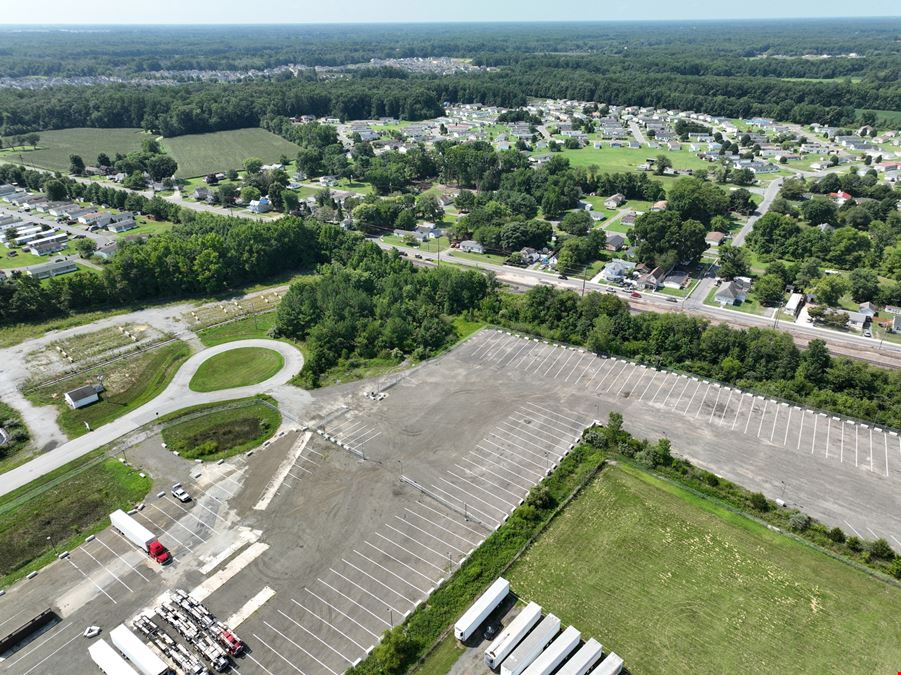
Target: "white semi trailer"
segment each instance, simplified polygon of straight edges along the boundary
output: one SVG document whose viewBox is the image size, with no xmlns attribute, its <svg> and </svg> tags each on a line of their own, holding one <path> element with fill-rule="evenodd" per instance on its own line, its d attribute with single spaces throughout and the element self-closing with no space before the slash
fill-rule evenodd
<svg viewBox="0 0 901 675">
<path fill-rule="evenodd" d="M 467 640 L 490 614 L 508 596 L 510 588 L 508 581 L 499 577 L 476 601 L 455 624 L 454 629 L 455 637 L 461 641 Z"/>
<path fill-rule="evenodd" d="M 125 625 L 121 624 L 110 632 L 110 637 L 113 643 L 142 675 L 166 675 L 171 671 L 166 663 Z"/>
<path fill-rule="evenodd" d="M 594 665 L 600 661 L 603 655 L 603 646 L 592 637 L 569 659 L 559 671 L 557 675 L 585 675 Z"/>
<path fill-rule="evenodd" d="M 104 639 L 99 639 L 88 648 L 88 653 L 92 660 L 98 667 L 101 671 L 107 675 L 139 675 L 118 652 L 116 652 Z"/>
<path fill-rule="evenodd" d="M 549 675 L 578 646 L 581 638 L 580 632 L 574 626 L 569 626 L 540 654 L 524 672 L 525 675 Z"/>
<path fill-rule="evenodd" d="M 540 620 L 542 611 L 541 606 L 534 602 L 530 602 L 500 633 L 487 649 L 484 657 L 486 665 L 491 669 L 496 669 L 521 641 L 525 636 Z"/>
<path fill-rule="evenodd" d="M 554 614 L 548 614 L 509 656 L 501 664 L 501 675 L 520 675 L 539 655 L 558 633 L 560 628 L 560 620 Z"/>
<path fill-rule="evenodd" d="M 614 652 L 611 652 L 597 667 L 592 673 L 592 675 L 618 675 L 622 670 L 624 663 L 623 659 Z"/>
</svg>

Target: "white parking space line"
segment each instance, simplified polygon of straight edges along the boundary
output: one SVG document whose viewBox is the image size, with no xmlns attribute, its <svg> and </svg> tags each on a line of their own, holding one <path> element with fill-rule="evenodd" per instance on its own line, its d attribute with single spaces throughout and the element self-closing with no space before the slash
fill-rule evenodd
<svg viewBox="0 0 901 675">
<path fill-rule="evenodd" d="M 93 560 L 121 585 L 130 592 L 133 592 L 133 589 L 103 563 L 92 554 L 83 546 L 75 550 L 88 556 Z"/>
<path fill-rule="evenodd" d="M 772 444 L 774 436 L 777 423 L 779 417 L 779 413 L 780 405 L 774 402 L 775 412 L 773 423 L 770 436 L 770 441 Z"/>
<path fill-rule="evenodd" d="M 546 370 L 542 374 L 543 376 L 547 376 L 561 358 L 566 354 L 566 350 L 558 345 L 555 345 L 554 351 L 556 355 L 552 362 L 548 366 Z"/>
<path fill-rule="evenodd" d="M 103 541 L 97 537 L 93 540 L 95 541 L 114 554 L 143 579 L 147 582 L 149 580 L 139 569 L 135 567 L 125 559 L 125 558 L 110 547 Z"/>
<path fill-rule="evenodd" d="M 568 367 L 574 356 L 577 356 L 578 353 L 574 351 L 569 351 L 569 353 L 551 378 L 555 379 Z"/>
<path fill-rule="evenodd" d="M 306 675 L 306 673 L 296 666 L 293 662 L 289 660 L 267 643 L 258 635 L 254 632 L 253 636 L 256 640 L 258 642 L 263 645 L 284 661 L 296 671 L 302 675 Z M 260 663 L 251 657 L 254 662 L 257 663 L 263 667 Z M 264 669 L 272 675 L 270 671 L 264 667 Z"/>
<path fill-rule="evenodd" d="M 483 439 L 483 443 L 488 443 L 502 450 L 506 450 L 521 460 L 529 463 L 542 470 L 546 470 L 547 466 L 538 463 L 523 456 L 518 453 L 513 452 L 512 448 L 500 445 L 488 438 Z M 539 458 L 539 460 L 542 456 L 520 446 L 512 443 L 510 444 L 522 450 Z M 496 436 L 495 436 L 497 438 L 501 438 Z"/>
<path fill-rule="evenodd" d="M 283 617 L 308 634 L 346 662 L 352 664 L 353 662 L 351 659 L 333 647 L 314 633 L 305 627 L 293 618 L 281 610 L 277 610 Z"/>
<path fill-rule="evenodd" d="M 750 405 L 748 413 L 748 417 L 746 421 L 743 433 L 747 434 L 751 418 L 753 414 L 754 410 L 754 399 L 752 396 L 750 400 Z"/>
<path fill-rule="evenodd" d="M 579 434 L 584 428 L 585 424 L 580 420 L 572 418 L 555 411 L 546 408 L 536 403 L 528 402 L 525 405 L 538 410 L 545 414 L 528 412 L 531 414 L 537 414 L 547 418 L 564 427 L 571 426 L 575 426 Z"/>
<path fill-rule="evenodd" d="M 473 506 L 468 502 L 444 490 L 433 483 L 430 487 L 435 490 L 453 502 L 459 502 L 463 507 L 466 513 L 472 512 L 471 513 L 487 520 L 495 526 L 499 525 L 501 520 Z"/>
<path fill-rule="evenodd" d="M 885 474 L 888 478 L 889 474 L 888 451 L 888 437 L 883 431 L 884 448 L 885 470 Z"/>
<path fill-rule="evenodd" d="M 594 363 L 594 367 L 590 378 L 583 385 L 585 389 L 591 389 L 598 375 L 606 369 L 610 369 L 611 359 L 600 359 Z M 579 381 L 575 382 L 578 386 Z"/>
<path fill-rule="evenodd" d="M 371 548 L 373 548 L 387 558 L 389 558 L 398 564 L 406 568 L 415 574 L 417 574 L 430 583 L 435 583 L 434 579 L 428 575 L 409 565 L 402 560 L 396 558 L 386 551 L 384 551 L 370 541 L 362 542 Z"/>
<path fill-rule="evenodd" d="M 201 537 L 187 528 L 178 521 L 151 503 L 146 504 L 160 512 L 166 517 L 187 531 L 193 536 L 197 537 L 201 542 L 205 541 Z M 185 547 L 189 551 L 193 551 L 192 547 L 178 539 L 172 532 L 172 528 L 165 530 L 165 536 L 170 537 L 181 546 Z M 141 512 L 138 512 L 134 515 L 139 515 L 150 524 L 153 529 L 157 525 L 149 518 Z"/>
<path fill-rule="evenodd" d="M 617 396 L 620 394 L 636 372 L 640 374 L 644 372 L 638 367 L 633 364 L 628 364 L 632 366 L 629 372 L 617 391 Z"/>
<path fill-rule="evenodd" d="M 72 642 L 80 637 L 80 634 L 76 634 L 67 641 L 45 657 L 31 668 L 23 673 L 21 675 L 27 675 L 37 669 L 42 664 L 64 648 Z"/>
<path fill-rule="evenodd" d="M 66 560 L 80 573 L 87 579 L 102 593 L 111 601 L 115 604 L 118 604 L 116 600 L 104 589 L 100 586 L 88 575 L 69 558 L 67 556 Z"/>
<path fill-rule="evenodd" d="M 417 526 L 405 518 L 395 514 L 394 518 L 417 531 L 439 542 L 443 545 L 453 550 L 462 556 L 466 556 L 466 551 L 463 550 L 447 542 L 443 539 L 432 533 Z M 429 549 L 436 553 L 439 553 L 433 549 Z M 392 525 L 385 525 L 390 528 Z M 399 529 L 395 531 L 401 532 Z"/>
<path fill-rule="evenodd" d="M 473 478 L 477 478 L 487 483 L 496 489 L 505 492 L 515 499 L 520 499 L 521 497 L 519 494 L 515 493 L 483 476 L 478 476 L 474 474 L 455 462 L 453 466 L 454 466 L 460 469 L 465 473 L 470 474 Z M 458 477 L 455 473 L 448 471 L 452 476 Z M 492 474 L 488 468 L 482 470 Z"/>
<path fill-rule="evenodd" d="M 734 390 L 730 388 L 728 398 L 722 410 L 719 420 L 719 424 L 721 427 L 724 423 L 727 412 L 732 403 L 732 399 L 734 392 Z M 739 392 L 739 398 L 741 395 Z"/>
<path fill-rule="evenodd" d="M 651 372 L 651 376 L 640 397 L 639 400 L 644 400 L 644 397 L 647 393 L 650 388 L 651 384 L 653 384 L 656 378 L 660 371 L 653 370 L 649 372 Z M 664 380 L 666 379 L 666 375 L 664 373 Z M 657 391 L 659 391 L 659 387 L 655 392 L 655 396 Z"/>
<path fill-rule="evenodd" d="M 596 392 L 601 390 L 601 387 L 604 387 L 603 391 L 607 393 L 608 389 L 605 386 L 609 376 L 615 372 L 616 372 L 611 381 L 615 383 L 620 375 L 625 371 L 629 364 L 625 362 L 616 361 L 614 365 L 599 383 L 595 390 Z M 617 371 L 617 367 L 622 363 L 622 368 Z"/>
<path fill-rule="evenodd" d="M 429 519 L 417 512 L 405 507 L 404 511 L 416 516 L 436 527 L 467 543 L 470 547 L 474 544 L 469 539 Z M 463 524 L 457 523 L 443 514 L 421 502 L 419 505 L 444 519 L 454 523 L 461 528 L 475 535 L 480 539 L 484 537 L 483 534 Z"/>
<path fill-rule="evenodd" d="M 862 537 L 861 533 L 856 530 L 846 519 L 844 522 L 847 526 L 854 534 L 860 538 L 862 538 Z"/>
<path fill-rule="evenodd" d="M 310 595 L 315 598 L 328 607 L 356 625 L 374 638 L 378 639 L 379 635 L 373 631 L 315 593 L 308 588 L 303 589 Z M 291 600 L 302 607 L 305 607 L 293 597 Z M 312 612 L 311 613 L 325 623 L 327 623 L 316 614 Z M 359 646 L 365 651 L 366 647 L 354 641 Z M 308 609 L 307 611 L 312 611 Z"/>
<path fill-rule="evenodd" d="M 800 451 L 800 446 L 802 438 L 806 415 L 807 410 L 801 409 L 801 420 L 799 428 L 799 432 L 797 441 L 796 450 Z"/>
<path fill-rule="evenodd" d="M 413 584 L 403 577 L 402 577 L 375 561 L 369 558 L 355 549 L 352 549 L 354 553 L 365 559 L 374 565 L 387 572 L 415 590 L 420 593 L 424 593 L 427 591 Z"/>
<path fill-rule="evenodd" d="M 685 380 L 685 383 L 681 390 L 679 401 L 681 397 L 688 385 L 691 380 L 683 375 L 684 376 L 677 376 L 676 379 L 667 395 L 663 401 L 663 405 L 666 406 L 671 396 L 676 390 L 678 387 L 680 379 Z M 678 406 L 676 405 L 678 404 L 674 405 L 674 409 Z"/>
<path fill-rule="evenodd" d="M 364 606 L 342 592 L 327 582 L 320 578 L 316 578 L 320 583 L 358 607 L 381 623 L 390 628 L 391 624 Z"/>
<path fill-rule="evenodd" d="M 511 487 L 518 488 L 522 490 L 526 490 L 530 489 L 532 484 L 526 480 L 527 485 L 525 486 L 515 482 L 515 479 L 522 479 L 522 477 L 511 471 L 495 463 L 495 467 L 510 474 L 514 479 L 497 473 L 489 467 L 481 465 L 472 459 L 468 455 L 461 458 L 461 461 L 467 462 L 478 468 L 479 470 L 490 474 L 503 482 L 508 483 Z M 470 473 L 475 473 L 470 469 L 466 469 Z M 462 469 L 466 468 L 459 465 L 455 465 Z M 486 479 L 482 477 L 487 482 L 491 482 Z"/>
<path fill-rule="evenodd" d="M 524 342 L 519 348 L 513 355 L 509 360 L 505 366 L 511 366 L 512 362 L 519 358 L 521 353 L 528 347 L 532 344 L 528 342 Z"/>
<path fill-rule="evenodd" d="M 403 616 L 403 612 L 392 605 L 384 601 L 381 597 L 374 594 L 370 591 L 356 583 L 333 568 L 329 568 L 331 572 L 361 591 L 362 591 L 377 601 L 391 611 L 396 612 L 399 616 Z"/>
<path fill-rule="evenodd" d="M 414 605 L 414 601 L 408 598 L 392 587 L 384 583 L 375 577 L 366 572 L 347 560 L 342 558 L 342 562 L 343 562 L 351 567 L 355 570 L 381 586 L 409 604 Z M 373 562 L 373 564 L 380 567 L 378 564 Z M 414 588 L 418 591 L 420 590 L 414 586 Z M 356 552 L 362 557 L 366 557 Z"/>
<path fill-rule="evenodd" d="M 789 431 L 791 427 L 792 412 L 793 408 L 789 405 L 788 412 L 788 417 L 785 428 L 785 432 L 783 442 L 782 444 L 784 448 L 787 444 Z"/>
<path fill-rule="evenodd" d="M 522 466 L 510 458 L 508 458 L 491 450 L 478 445 L 477 449 L 484 453 L 497 457 L 501 460 L 509 462 L 514 466 L 516 466 L 519 470 L 528 472 L 534 475 L 536 482 L 542 479 L 544 475 L 543 473 L 527 467 Z M 510 453 L 515 457 L 524 461 L 534 464 L 535 463 L 520 457 L 514 453 Z M 541 468 L 540 465 L 535 464 Z"/>
<path fill-rule="evenodd" d="M 441 574 L 445 573 L 445 569 L 432 563 L 413 552 L 401 544 L 392 540 L 379 532 L 375 532 L 374 535 L 381 538 L 386 542 L 402 550 L 410 555 L 414 558 L 438 571 Z M 443 554 L 427 547 L 417 540 L 409 535 L 405 535 L 401 532 L 402 535 L 430 551 L 443 558 Z M 389 525 L 385 526 L 397 531 L 396 529 Z"/>
<path fill-rule="evenodd" d="M 811 439 L 811 454 L 814 454 L 815 450 L 815 446 L 817 431 L 818 422 L 820 415 L 812 411 L 811 411 L 814 418 L 814 422 L 813 433 Z"/>
<path fill-rule="evenodd" d="M 584 374 L 585 370 L 585 353 L 579 352 L 575 363 L 570 371 L 564 380 L 565 382 L 569 382 L 571 377 L 579 370 L 580 374 Z M 589 365 L 592 359 L 592 358 L 590 354 L 588 357 Z"/>
<path fill-rule="evenodd" d="M 8 665 L 12 666 L 20 662 L 31 654 L 37 651 L 46 644 L 51 641 L 60 636 L 73 626 L 73 623 L 62 627 L 59 631 L 55 632 L 50 631 L 51 633 L 47 638 L 34 645 L 30 650 L 27 645 L 22 651 L 27 651 Z M 19 655 L 21 653 L 17 651 L 15 655 Z M 77 638 L 80 634 L 76 633 Z"/>
<path fill-rule="evenodd" d="M 688 402 L 685 409 L 682 412 L 687 415 L 692 406 L 694 400 L 697 394 L 701 387 L 702 383 L 699 379 L 691 397 Z"/>
<path fill-rule="evenodd" d="M 543 452 L 547 450 L 549 446 L 553 448 L 556 446 L 550 441 L 540 437 L 525 428 L 525 422 L 521 427 L 517 427 L 505 421 L 498 425 L 497 430 L 508 435 L 512 438 L 537 448 L 539 452 Z M 555 442 L 559 442 L 559 437 L 549 432 L 542 432 L 553 437 Z M 493 432 L 492 434 L 497 438 L 502 438 Z M 525 437 L 530 435 L 531 439 Z"/>
<path fill-rule="evenodd" d="M 441 477 L 437 478 L 448 486 L 473 499 L 474 499 L 482 504 L 486 507 L 498 512 L 501 516 L 506 515 L 506 511 L 502 508 L 495 505 L 490 502 L 485 500 L 455 484 Z M 479 489 L 477 486 L 467 483 L 474 488 Z M 482 492 L 486 492 L 483 489 Z"/>
<path fill-rule="evenodd" d="M 193 511 L 185 508 L 175 499 L 168 496 L 165 498 L 168 503 L 171 503 L 185 514 L 191 517 L 204 527 L 216 533 L 220 533 L 214 527 L 202 520 L 193 513 Z"/>
<path fill-rule="evenodd" d="M 1 621 L 0 622 L 0 626 L 1 626 L 11 621 L 24 612 L 26 610 L 22 609 L 24 610 L 20 610 L 14 614 Z"/>
<path fill-rule="evenodd" d="M 539 347 L 530 341 L 527 341 L 520 353 L 508 362 L 506 367 L 509 369 L 514 369 L 518 370 L 525 362 L 534 360 L 534 359 Z"/>
<path fill-rule="evenodd" d="M 328 666 L 308 652 L 308 651 L 294 641 L 289 637 L 280 631 L 267 621 L 263 621 L 264 624 L 294 646 L 300 651 L 309 656 L 323 667 L 334 675 L 339 675 L 338 671 L 336 671 Z"/>
<path fill-rule="evenodd" d="M 198 499 L 194 502 L 196 507 L 204 509 L 206 511 L 222 522 L 228 524 L 228 520 L 223 517 L 217 513 L 206 506 Z M 222 501 L 213 495 L 207 494 L 209 498 L 223 506 L 227 505 Z"/>
<path fill-rule="evenodd" d="M 533 366 L 530 370 L 534 370 L 536 373 L 542 370 L 544 366 L 546 361 L 554 354 L 559 359 L 559 354 L 556 349 L 554 345 L 546 345 L 542 351 L 544 355 L 540 362 L 537 366 Z"/>
<path fill-rule="evenodd" d="M 716 398 L 713 405 L 709 416 L 708 423 L 712 423 L 714 415 L 716 412 L 717 408 L 722 392 L 723 387 L 715 385 L 717 392 Z M 703 407 L 703 401 L 702 404 Z"/>
</svg>

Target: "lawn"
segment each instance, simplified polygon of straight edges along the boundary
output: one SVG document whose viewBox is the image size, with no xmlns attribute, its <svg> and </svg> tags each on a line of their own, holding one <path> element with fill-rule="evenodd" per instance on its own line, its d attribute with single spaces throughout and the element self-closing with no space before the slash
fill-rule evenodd
<svg viewBox="0 0 901 675">
<path fill-rule="evenodd" d="M 70 129 L 39 132 L 40 138 L 37 150 L 25 149 L 17 149 L 12 152 L 4 151 L 0 152 L 0 159 L 45 169 L 67 173 L 70 165 L 69 155 L 76 154 L 82 157 L 86 165 L 95 165 L 97 156 L 102 152 L 113 158 L 117 152 L 124 154 L 141 149 L 142 140 L 151 137 L 140 129 L 128 128 L 75 128 Z"/>
<path fill-rule="evenodd" d="M 61 256 L 76 254 L 77 250 L 75 248 L 74 243 L 71 239 L 68 244 L 62 251 L 49 255 L 43 256 L 39 256 L 26 252 L 24 248 L 9 248 L 4 244 L 0 244 L 0 269 L 9 269 L 26 267 L 50 262 Z M 15 250 L 17 254 L 12 257 L 8 256 L 8 252 Z"/>
<path fill-rule="evenodd" d="M 148 402 L 162 392 L 180 366 L 190 356 L 190 349 L 184 342 L 176 341 L 158 348 L 142 352 L 130 357 L 116 360 L 101 368 L 83 372 L 46 386 L 29 386 L 24 391 L 27 398 L 37 405 L 54 405 L 59 411 L 58 422 L 62 430 L 71 438 L 86 434 L 85 421 L 94 429 L 113 420 Z M 70 409 L 62 397 L 65 392 L 87 384 L 94 384 L 101 374 L 106 391 L 100 395 L 100 401 L 78 410 Z"/>
<path fill-rule="evenodd" d="M 590 144 L 584 148 L 575 150 L 564 150 L 558 153 L 569 159 L 572 166 L 587 167 L 591 165 L 597 165 L 602 173 L 628 172 L 637 171 L 638 165 L 661 154 L 670 158 L 674 169 L 708 169 L 710 164 L 698 158 L 696 153 L 691 152 L 686 149 L 670 152 L 659 148 L 655 149 L 644 147 L 638 149 L 624 148 L 612 148 L 605 144 L 601 149 L 595 149 Z M 649 178 L 657 180 L 663 177 L 651 174 Z M 543 150 L 535 154 L 545 154 Z"/>
<path fill-rule="evenodd" d="M 623 234 L 627 234 L 631 231 L 633 226 L 622 222 L 620 220 L 612 221 L 603 226 L 605 230 L 611 232 L 615 232 Z"/>
<path fill-rule="evenodd" d="M 0 473 L 7 471 L 29 459 L 31 453 L 25 451 L 31 448 L 29 431 L 17 410 L 0 401 L 0 426 L 9 434 L 10 440 L 6 445 L 0 446 Z"/>
<path fill-rule="evenodd" d="M 763 316 L 768 308 L 764 307 L 757 299 L 749 295 L 746 301 L 739 304 L 722 307 L 725 309 Z M 714 299 L 715 294 L 719 289 L 715 287 L 710 290 L 703 304 L 714 307 L 721 307 Z"/>
<path fill-rule="evenodd" d="M 192 391 L 207 392 L 255 384 L 265 381 L 280 371 L 284 365 L 284 359 L 280 353 L 271 349 L 256 347 L 243 347 L 217 354 L 202 363 L 190 381 L 189 386 Z"/>
<path fill-rule="evenodd" d="M 454 248 L 448 255 L 453 258 L 453 257 L 470 260 L 478 261 L 490 264 L 503 265 L 506 263 L 507 257 L 500 255 L 485 253 L 480 254 L 475 253 L 464 252 Z"/>
<path fill-rule="evenodd" d="M 282 154 L 293 160 L 299 150 L 298 146 L 262 128 L 249 128 L 245 129 L 181 136 L 164 139 L 163 144 L 167 151 L 178 163 L 179 167 L 175 178 L 191 178 L 214 172 L 225 172 L 231 169 L 242 169 L 244 160 L 253 157 L 259 158 L 265 163 L 277 162 Z"/>
<path fill-rule="evenodd" d="M 257 314 L 198 332 L 198 337 L 205 346 L 209 347 L 228 342 L 247 339 L 269 338 L 269 331 L 275 326 L 276 314 L 273 310 L 265 313 Z"/>
<path fill-rule="evenodd" d="M 636 469 L 611 466 L 587 486 L 506 575 L 519 597 L 540 603 L 546 609 L 623 656 L 631 672 L 714 673 L 745 672 L 834 672 L 839 662 L 843 673 L 895 672 L 901 659 L 901 590 L 795 540 Z"/>
<path fill-rule="evenodd" d="M 412 246 L 408 244 L 401 237 L 393 235 L 385 235 L 381 237 L 382 241 L 395 246 L 421 250 L 427 252 L 431 252 L 444 251 L 450 247 L 450 242 L 448 238 L 444 236 L 437 239 L 429 240 L 423 243 Z"/>
<path fill-rule="evenodd" d="M 195 407 L 176 414 L 187 418 L 163 429 L 162 436 L 168 448 L 187 458 L 214 461 L 248 451 L 258 446 L 273 435 L 281 423 L 281 416 L 278 411 L 257 399 L 245 399 L 247 405 L 224 407 L 221 403 Z M 208 408 L 211 412 L 203 413 Z"/>
<path fill-rule="evenodd" d="M 95 463 L 93 458 L 78 460 L 35 482 L 41 486 L 35 490 L 35 484 L 30 484 L 21 491 L 5 496 L 0 503 L 0 587 L 5 587 L 18 578 L 52 561 L 58 552 L 74 548 L 88 535 L 106 527 L 108 514 L 119 508 L 130 509 L 144 497 L 150 489 L 152 482 L 149 477 L 142 477 L 136 469 L 125 465 L 114 459 L 108 459 Z"/>
</svg>

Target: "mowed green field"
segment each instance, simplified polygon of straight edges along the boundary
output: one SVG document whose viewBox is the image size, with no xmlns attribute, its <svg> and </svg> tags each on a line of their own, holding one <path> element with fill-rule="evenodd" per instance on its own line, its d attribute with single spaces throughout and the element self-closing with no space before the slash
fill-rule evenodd
<svg viewBox="0 0 901 675">
<path fill-rule="evenodd" d="M 125 154 L 140 149 L 142 140 L 151 136 L 141 130 L 133 128 L 75 128 L 70 129 L 39 132 L 40 138 L 37 150 L 17 148 L 13 151 L 6 150 L 0 151 L 0 160 L 19 163 L 44 169 L 67 172 L 70 165 L 69 155 L 76 154 L 81 156 L 87 166 L 95 164 L 97 157 L 102 151 L 113 158 L 117 152 Z M 9 139 L 4 139 L 4 149 L 9 144 Z"/>
<path fill-rule="evenodd" d="M 507 575 L 515 592 L 525 600 L 534 600 L 606 647 L 622 655 L 631 673 L 707 673 L 768 672 L 807 673 L 895 673 L 901 665 L 901 590 L 800 543 L 633 468 L 617 465 L 604 470 L 558 517 Z"/>
<path fill-rule="evenodd" d="M 569 159 L 571 166 L 587 167 L 593 165 L 597 165 L 602 173 L 629 172 L 636 171 L 639 165 L 659 155 L 665 155 L 670 158 L 674 169 L 705 169 L 710 168 L 710 164 L 698 158 L 696 154 L 685 149 L 671 152 L 664 149 L 654 149 L 643 147 L 638 149 L 624 148 L 611 148 L 606 145 L 598 150 L 590 146 L 574 150 L 562 150 L 559 154 Z M 648 177 L 655 179 L 660 179 L 652 173 Z M 531 154 L 546 154 L 545 150 Z"/>
<path fill-rule="evenodd" d="M 242 169 L 244 160 L 251 157 L 257 157 L 265 163 L 275 163 L 283 154 L 293 161 L 299 149 L 297 145 L 261 128 L 244 129 L 182 136 L 164 139 L 163 144 L 168 153 L 177 161 L 179 167 L 176 173 L 176 178 L 188 178 L 201 176 L 214 172 L 224 172 L 231 169 Z"/>
</svg>

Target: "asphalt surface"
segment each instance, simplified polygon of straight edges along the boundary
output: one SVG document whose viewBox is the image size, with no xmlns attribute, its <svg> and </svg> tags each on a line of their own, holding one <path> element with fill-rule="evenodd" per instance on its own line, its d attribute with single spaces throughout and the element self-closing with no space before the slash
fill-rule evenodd
<svg viewBox="0 0 901 675">
<path fill-rule="evenodd" d="M 197 593 L 217 616 L 230 621 L 252 651 L 235 663 L 240 673 L 338 674 L 365 656 L 389 626 L 398 624 L 492 532 L 575 443 L 585 426 L 615 410 L 622 413 L 628 430 L 645 438 L 670 437 L 674 450 L 714 472 L 867 538 L 882 536 L 901 549 L 901 443 L 891 430 L 875 429 L 704 382 L 498 331 L 484 330 L 440 358 L 386 378 L 331 387 L 282 405 L 283 415 L 298 426 L 259 451 L 215 465 L 194 465 L 163 450 L 157 437 L 144 439 L 128 450 L 129 460 L 156 477 L 155 487 L 138 517 L 173 549 L 177 565 L 160 570 L 108 529 L 41 572 L 35 580 L 16 583 L 0 601 L 0 620 L 14 623 L 51 604 L 61 612 L 62 621 L 0 664 L 0 673 L 86 672 L 89 668 L 82 629 L 93 622 L 106 631 L 153 604 L 163 591 L 177 586 Z M 186 506 L 156 492 L 179 479 L 195 499 Z M 379 390 L 387 396 L 377 401 L 366 394 Z"/>
<path fill-rule="evenodd" d="M 26 463 L 0 475 L 0 495 L 6 494 L 51 471 L 131 432 L 163 415 L 191 406 L 246 397 L 269 392 L 286 383 L 303 368 L 303 357 L 299 350 L 286 343 L 273 340 L 253 339 L 226 343 L 206 349 L 190 357 L 180 368 L 164 391 L 153 400 L 113 421 L 40 455 Z M 202 393 L 191 391 L 187 385 L 202 363 L 214 355 L 240 347 L 263 347 L 279 352 L 286 362 L 278 373 L 261 383 L 254 385 Z"/>
</svg>

